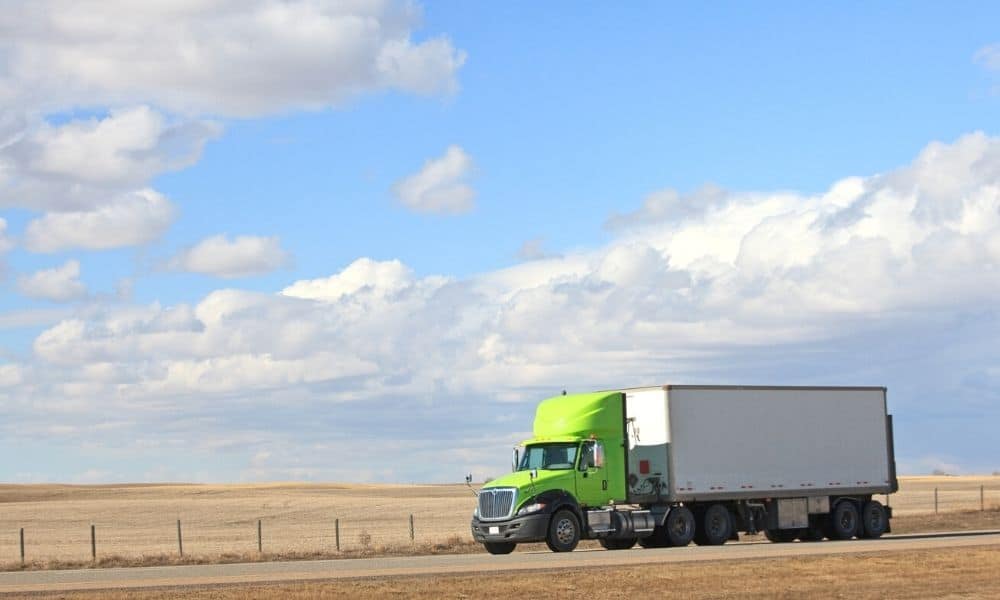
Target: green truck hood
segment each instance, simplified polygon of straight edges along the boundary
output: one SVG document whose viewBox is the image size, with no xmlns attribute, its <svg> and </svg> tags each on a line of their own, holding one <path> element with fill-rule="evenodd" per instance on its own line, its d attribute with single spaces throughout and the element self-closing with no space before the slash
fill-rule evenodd
<svg viewBox="0 0 1000 600">
<path fill-rule="evenodd" d="M 513 487 L 518 489 L 517 499 L 518 505 L 515 510 L 519 508 L 528 500 L 536 495 L 548 490 L 558 489 L 565 490 L 575 495 L 575 470 L 538 470 L 538 476 L 532 484 L 530 477 L 530 471 L 524 470 L 510 473 L 491 481 L 482 488 Z"/>
</svg>

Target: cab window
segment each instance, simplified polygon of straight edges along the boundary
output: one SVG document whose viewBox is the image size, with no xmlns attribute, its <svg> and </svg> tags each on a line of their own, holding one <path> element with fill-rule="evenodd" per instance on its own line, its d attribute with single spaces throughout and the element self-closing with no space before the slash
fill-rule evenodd
<svg viewBox="0 0 1000 600">
<path fill-rule="evenodd" d="M 597 441 L 587 441 L 582 444 L 581 449 L 581 454 L 579 466 L 579 470 L 584 471 L 590 468 L 600 468 L 604 466 L 604 453 L 603 444 Z"/>
</svg>

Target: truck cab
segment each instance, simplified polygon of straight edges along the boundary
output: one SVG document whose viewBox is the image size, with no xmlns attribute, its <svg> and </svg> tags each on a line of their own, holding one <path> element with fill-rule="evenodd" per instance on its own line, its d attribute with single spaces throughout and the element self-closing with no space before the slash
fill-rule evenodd
<svg viewBox="0 0 1000 600">
<path fill-rule="evenodd" d="M 594 533 L 586 531 L 589 511 L 624 501 L 624 435 L 621 393 L 594 393 L 554 397 L 542 402 L 537 411 L 533 429 L 534 437 L 523 442 L 522 449 L 514 450 L 513 473 L 489 482 L 479 493 L 479 502 L 472 521 L 472 535 L 492 553 L 500 554 L 512 551 L 517 543 L 545 541 L 553 551 L 571 551 L 580 539 Z"/>
</svg>

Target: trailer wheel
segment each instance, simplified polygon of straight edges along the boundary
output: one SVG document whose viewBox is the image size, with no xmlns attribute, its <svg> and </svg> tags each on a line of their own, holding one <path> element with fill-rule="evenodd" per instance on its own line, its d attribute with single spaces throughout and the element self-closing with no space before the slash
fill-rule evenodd
<svg viewBox="0 0 1000 600">
<path fill-rule="evenodd" d="M 630 549 L 635 546 L 638 541 L 638 538 L 611 539 L 607 538 L 603 538 L 598 541 L 602 547 L 607 550 L 625 550 Z"/>
<path fill-rule="evenodd" d="M 684 506 L 676 506 L 670 509 L 664 524 L 667 540 L 670 546 L 681 547 L 686 546 L 694 539 L 696 527 L 695 518 L 691 510 Z"/>
<path fill-rule="evenodd" d="M 580 528 L 578 519 L 571 511 L 563 509 L 556 512 L 550 521 L 546 543 L 550 550 L 554 552 L 569 552 L 575 549 L 580 539 Z"/>
<path fill-rule="evenodd" d="M 859 518 L 858 509 L 852 501 L 845 500 L 836 505 L 831 516 L 830 527 L 831 539 L 848 540 L 855 536 L 858 530 L 859 522 Z"/>
<path fill-rule="evenodd" d="M 495 555 L 502 555 L 509 554 L 516 548 L 516 543 L 512 542 L 484 542 L 484 546 L 488 553 Z"/>
<path fill-rule="evenodd" d="M 863 534 L 865 538 L 876 539 L 880 537 L 886 532 L 888 519 L 884 507 L 877 500 L 873 500 L 866 503 L 862 512 L 863 528 Z"/>
<path fill-rule="evenodd" d="M 732 519 L 728 510 L 723 504 L 713 504 L 705 511 L 701 522 L 701 526 L 696 532 L 694 539 L 695 543 L 701 545 L 722 545 L 730 538 L 733 530 Z"/>
</svg>

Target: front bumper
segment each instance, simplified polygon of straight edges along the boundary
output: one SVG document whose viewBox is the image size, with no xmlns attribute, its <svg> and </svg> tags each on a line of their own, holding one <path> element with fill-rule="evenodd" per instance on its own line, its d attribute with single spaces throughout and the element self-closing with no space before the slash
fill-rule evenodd
<svg viewBox="0 0 1000 600">
<path fill-rule="evenodd" d="M 542 541 L 546 538 L 550 516 L 549 514 L 539 513 L 502 521 L 482 521 L 474 517 L 471 523 L 471 530 L 473 538 L 478 542 L 533 542 Z"/>
</svg>

